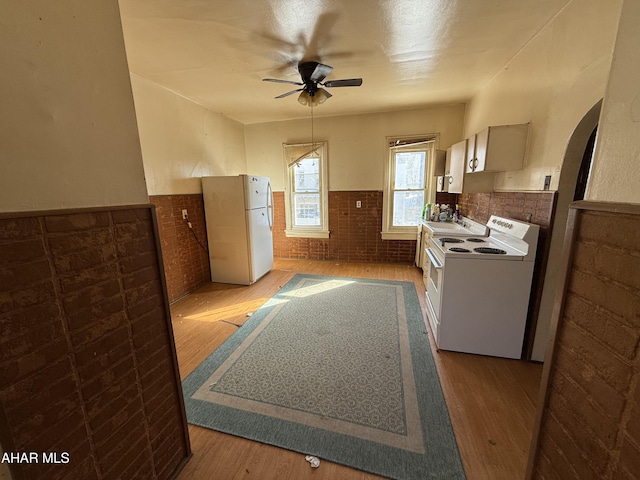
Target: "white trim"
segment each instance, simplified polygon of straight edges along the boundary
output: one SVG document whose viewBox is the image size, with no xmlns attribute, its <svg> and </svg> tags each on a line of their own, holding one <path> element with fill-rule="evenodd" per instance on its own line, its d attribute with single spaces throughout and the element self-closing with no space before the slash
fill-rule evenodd
<svg viewBox="0 0 640 480">
<path fill-rule="evenodd" d="M 417 240 L 417 227 L 413 226 L 411 227 L 405 227 L 407 228 L 411 228 L 412 232 L 401 232 L 389 231 L 385 232 L 385 231 L 381 232 L 381 240 Z"/>
<path fill-rule="evenodd" d="M 283 154 L 285 178 L 285 218 L 286 226 L 285 233 L 286 237 L 307 238 L 329 238 L 328 199 L 329 188 L 328 177 L 328 150 L 326 141 L 318 141 L 320 142 L 297 144 L 283 144 Z M 320 204 L 320 226 L 294 226 L 292 219 L 292 206 L 291 183 L 293 178 L 290 169 L 299 161 L 314 151 L 318 151 L 320 157 L 319 182 Z"/>
<path fill-rule="evenodd" d="M 424 151 L 425 148 L 421 148 L 426 142 L 432 145 L 426 148 L 427 153 L 425 161 L 425 186 L 424 193 L 425 203 L 434 203 L 435 199 L 434 161 L 438 138 L 438 134 L 429 134 L 427 135 L 419 135 L 399 137 L 386 137 L 385 146 L 385 158 L 383 204 L 382 227 L 381 236 L 382 240 L 414 240 L 417 238 L 416 225 L 403 227 L 391 225 L 393 212 L 392 213 L 393 205 L 392 196 L 394 191 L 393 178 L 393 159 L 395 154 L 398 150 L 407 151 Z M 426 138 L 434 138 L 434 140 L 413 145 L 411 144 L 397 147 L 393 146 L 393 142 L 397 139 L 403 140 L 420 139 Z M 419 217 L 415 220 L 419 222 Z"/>
<path fill-rule="evenodd" d="M 329 238 L 330 234 L 329 230 L 307 230 L 300 228 L 293 230 L 286 229 L 285 232 L 286 237 L 301 238 Z"/>
</svg>

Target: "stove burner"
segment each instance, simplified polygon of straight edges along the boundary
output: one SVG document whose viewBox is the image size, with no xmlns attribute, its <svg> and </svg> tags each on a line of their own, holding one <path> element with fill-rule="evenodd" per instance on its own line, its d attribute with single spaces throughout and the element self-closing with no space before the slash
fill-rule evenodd
<svg viewBox="0 0 640 480">
<path fill-rule="evenodd" d="M 448 250 L 452 252 L 465 253 L 470 253 L 470 250 L 469 250 L 465 248 L 457 247 L 448 248 L 450 249 Z"/>
<path fill-rule="evenodd" d="M 484 247 L 480 247 L 478 248 L 474 248 L 474 251 L 478 253 L 487 254 L 506 254 L 507 252 L 503 250 L 495 248 Z"/>
<path fill-rule="evenodd" d="M 484 239 L 478 238 L 467 238 L 467 241 L 477 243 L 484 243 L 485 241 Z"/>
<path fill-rule="evenodd" d="M 442 242 L 442 244 L 443 246 L 445 242 L 448 243 L 462 243 L 464 240 L 457 238 L 443 237 L 438 239 Z"/>
</svg>

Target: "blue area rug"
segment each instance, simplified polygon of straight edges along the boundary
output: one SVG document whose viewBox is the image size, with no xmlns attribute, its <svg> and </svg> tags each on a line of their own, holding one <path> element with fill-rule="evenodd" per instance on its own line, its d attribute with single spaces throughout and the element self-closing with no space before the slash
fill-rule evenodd
<svg viewBox="0 0 640 480">
<path fill-rule="evenodd" d="M 432 355 L 414 284 L 407 282 L 329 277 L 297 274 L 184 380 L 183 387 L 187 416 L 189 423 L 281 447 L 394 479 L 465 479 L 464 472 Z"/>
</svg>

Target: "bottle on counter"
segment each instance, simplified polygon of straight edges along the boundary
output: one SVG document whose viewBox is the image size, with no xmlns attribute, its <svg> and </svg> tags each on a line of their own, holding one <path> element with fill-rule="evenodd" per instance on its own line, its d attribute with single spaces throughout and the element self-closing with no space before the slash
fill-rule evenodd
<svg viewBox="0 0 640 480">
<path fill-rule="evenodd" d="M 433 221 L 439 221 L 440 212 L 440 208 L 439 204 L 435 204 L 433 212 Z"/>
</svg>

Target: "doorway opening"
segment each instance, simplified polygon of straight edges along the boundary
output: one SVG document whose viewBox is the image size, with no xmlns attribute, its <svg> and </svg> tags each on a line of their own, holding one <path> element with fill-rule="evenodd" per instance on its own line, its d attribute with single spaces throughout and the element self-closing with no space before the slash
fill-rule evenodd
<svg viewBox="0 0 640 480">
<path fill-rule="evenodd" d="M 569 206 L 574 201 L 584 198 L 588 182 L 590 168 L 596 141 L 599 118 L 602 104 L 600 99 L 585 115 L 576 127 L 569 140 L 562 163 L 557 194 L 556 206 L 551 231 L 551 240 L 544 278 L 544 284 L 537 318 L 532 326 L 533 339 L 527 343 L 525 351 L 525 359 L 537 361 L 544 361 L 550 331 L 552 314 L 560 268 Z"/>
<path fill-rule="evenodd" d="M 583 155 L 578 174 L 574 196 L 574 201 L 583 200 L 585 195 L 588 180 L 595 147 L 598 126 L 596 125 L 591 134 L 588 141 Z"/>
</svg>

